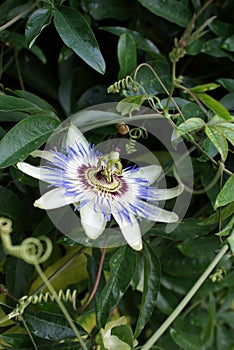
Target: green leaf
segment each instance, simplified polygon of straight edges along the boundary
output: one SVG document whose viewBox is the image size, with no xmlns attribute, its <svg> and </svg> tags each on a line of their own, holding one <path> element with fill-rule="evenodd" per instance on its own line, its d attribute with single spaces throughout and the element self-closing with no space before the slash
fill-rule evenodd
<svg viewBox="0 0 234 350">
<path fill-rule="evenodd" d="M 213 33 L 217 35 L 217 36 L 222 38 L 226 38 L 231 35 L 233 34 L 234 30 L 234 26 L 232 23 L 228 23 L 217 19 L 216 20 L 210 23 L 209 27 Z"/>
<path fill-rule="evenodd" d="M 0 216 L 9 218 L 14 221 L 12 222 L 17 222 L 18 224 L 22 221 L 23 213 L 24 215 L 23 207 L 22 203 L 17 195 L 9 189 L 5 187 L 0 185 L 0 199 L 1 197 L 0 206 Z"/>
<path fill-rule="evenodd" d="M 166 225 L 158 223 L 158 224 L 153 226 L 149 232 L 150 235 L 154 235 L 162 237 L 170 240 L 177 241 L 184 241 L 184 240 L 196 238 L 200 236 L 205 235 L 210 231 L 205 227 L 200 226 L 201 221 L 196 219 L 190 219 L 186 219 L 180 222 L 173 231 L 168 234 L 165 230 Z"/>
<path fill-rule="evenodd" d="M 178 304 L 178 299 L 173 292 L 163 287 L 163 285 L 160 285 L 160 289 L 158 293 L 157 300 L 156 304 L 158 309 L 167 315 L 171 314 Z"/>
<path fill-rule="evenodd" d="M 200 118 L 204 117 L 205 119 L 205 115 L 198 104 L 193 102 L 189 102 L 183 106 L 181 110 L 186 120 L 193 117 L 194 118 Z M 178 121 L 183 122 L 182 117 L 181 119 L 180 115 Z"/>
<path fill-rule="evenodd" d="M 67 321 L 63 315 L 46 312 L 36 311 L 32 311 L 26 310 L 24 313 L 24 319 L 27 323 L 27 327 L 28 326 L 31 333 L 36 335 L 36 336 L 44 339 L 60 341 L 70 338 L 75 338 L 75 336 Z M 76 327 L 81 335 L 85 335 L 86 333 L 82 327 L 78 323 L 74 321 Z"/>
<path fill-rule="evenodd" d="M 224 88 L 230 92 L 234 92 L 234 79 L 224 78 L 219 78 L 221 79 L 217 79 L 217 82 L 221 84 Z"/>
<path fill-rule="evenodd" d="M 104 75 L 105 69 L 105 62 L 103 58 L 99 48 L 93 32 L 88 24 L 82 15 L 76 10 L 71 8 L 66 7 L 62 7 L 59 9 L 55 9 L 54 18 L 54 23 L 57 30 L 60 36 L 66 45 L 70 48 L 89 65 L 94 69 L 100 73 Z"/>
<path fill-rule="evenodd" d="M 165 93 L 165 91 L 158 80 L 156 79 L 154 74 L 150 68 L 146 66 L 142 66 L 138 71 L 137 76 L 137 81 L 143 88 L 144 93 L 149 94 L 156 95 L 159 93 Z M 155 70 L 163 83 L 167 88 L 170 86 L 171 75 L 170 71 L 170 67 L 169 63 L 167 59 L 161 55 L 158 55 L 158 57 L 152 61 L 147 62 L 151 67 L 154 71 Z M 167 102 L 167 98 L 165 101 L 165 106 Z"/>
<path fill-rule="evenodd" d="M 2 94 L 0 94 L 0 111 L 8 112 L 9 111 L 20 111 L 24 112 L 31 113 L 31 114 L 40 112 L 42 110 L 37 105 L 23 98 L 16 97 Z"/>
<path fill-rule="evenodd" d="M 117 27 L 119 26 L 113 27 L 108 26 L 99 28 L 107 31 L 111 33 L 119 36 L 122 34 L 130 34 L 131 36 L 134 40 L 138 49 L 151 53 L 156 55 L 160 53 L 158 48 L 157 48 L 153 42 L 146 38 L 142 37 L 142 36 L 139 32 L 123 27 Z"/>
<path fill-rule="evenodd" d="M 6 274 L 6 279 L 5 281 L 8 292 L 16 298 L 20 298 L 21 297 L 27 293 L 32 282 L 32 278 L 34 270 L 34 267 L 24 262 L 24 260 L 13 257 L 9 257 L 6 262 L 5 272 Z M 20 274 L 20 279 L 19 276 L 19 272 Z"/>
<path fill-rule="evenodd" d="M 219 85 L 215 83 L 208 83 L 206 84 L 198 85 L 190 89 L 193 92 L 198 93 L 202 93 L 208 91 L 213 90 L 219 87 Z"/>
<path fill-rule="evenodd" d="M 136 268 L 136 252 L 127 245 L 120 247 L 110 260 L 110 276 L 108 281 L 100 296 L 97 311 L 97 318 L 98 324 L 102 327 L 104 327 L 110 314 L 115 306 L 120 300 L 122 298 L 128 287 Z"/>
<path fill-rule="evenodd" d="M 207 39 L 204 43 L 201 49 L 201 52 L 207 54 L 211 56 L 220 58 L 223 57 L 227 57 L 232 61 L 234 61 L 234 59 L 233 54 L 227 51 L 222 49 L 223 38 L 219 37 L 218 38 L 214 38 L 207 41 Z"/>
<path fill-rule="evenodd" d="M 136 339 L 143 329 L 150 318 L 153 312 L 156 302 L 158 294 L 160 283 L 160 265 L 157 257 L 152 249 L 144 243 L 143 255 L 144 263 L 144 285 L 141 303 L 140 310 L 134 335 Z"/>
<path fill-rule="evenodd" d="M 217 350 L 222 350 L 230 348 L 230 343 L 231 335 L 233 334 L 233 330 L 227 328 L 226 325 L 221 322 L 218 322 L 217 326 L 216 337 L 216 342 Z"/>
<path fill-rule="evenodd" d="M 134 111 L 139 111 L 141 107 L 141 106 L 147 98 L 147 97 L 142 95 L 139 95 L 135 96 L 129 96 L 123 99 L 118 103 L 116 108 L 118 112 L 120 112 L 122 116 L 127 114 L 132 115 L 130 114 Z"/>
<path fill-rule="evenodd" d="M 26 100 L 37 106 L 38 108 L 49 112 L 51 111 L 54 113 L 50 115 L 52 116 L 56 116 L 56 111 L 54 107 L 49 103 L 40 97 L 30 92 L 23 90 L 8 90 L 13 93 L 22 99 Z"/>
<path fill-rule="evenodd" d="M 219 102 L 229 111 L 234 111 L 234 92 L 230 92 L 232 93 L 229 93 L 222 97 L 222 98 Z M 229 121 L 234 121 L 234 117 L 232 115 L 232 120 Z"/>
<path fill-rule="evenodd" d="M 82 0 L 82 4 L 90 14 L 95 20 L 100 20 L 108 18 L 114 18 L 118 19 L 122 21 L 128 19 L 131 15 L 131 13 L 135 10 L 133 6 L 134 6 L 134 1 L 132 0 L 128 0 L 127 2 L 124 0 L 107 0 L 109 1 L 103 0 Z"/>
<path fill-rule="evenodd" d="M 234 214 L 231 219 L 228 223 L 222 230 L 215 234 L 218 236 L 228 236 L 231 232 L 234 227 Z"/>
<path fill-rule="evenodd" d="M 229 328 L 230 326 L 233 330 L 234 326 L 234 311 L 226 311 L 225 313 L 221 313 L 220 315 L 220 319 L 225 323 L 229 325 Z"/>
<path fill-rule="evenodd" d="M 59 125 L 59 121 L 53 117 L 49 117 L 43 114 L 39 114 L 24 119 L 14 126 L 3 138 L 0 142 L 0 168 L 4 168 L 23 160 L 33 151 L 39 148 L 48 138 L 57 127 Z"/>
<path fill-rule="evenodd" d="M 29 46 L 29 48 L 31 48 L 37 38 L 45 27 L 50 24 L 52 12 L 52 8 L 43 8 L 37 10 L 33 12 L 31 16 L 29 17 L 25 27 L 25 34 L 26 40 Z"/>
<path fill-rule="evenodd" d="M 230 123 L 221 123 L 220 125 L 219 123 L 218 129 L 223 133 L 230 143 L 234 146 L 234 124 Z"/>
<path fill-rule="evenodd" d="M 214 251 L 219 248 L 220 244 L 219 239 L 215 236 L 208 237 L 204 236 L 206 237 L 202 237 L 192 240 L 191 239 L 178 244 L 178 248 L 182 253 L 183 254 L 190 257 L 198 258 L 201 256 L 211 257 L 211 259 L 214 255 Z"/>
<path fill-rule="evenodd" d="M 200 176 L 201 182 L 210 200 L 212 207 L 214 206 L 215 200 L 220 190 L 219 182 L 218 179 L 220 176 L 220 169 L 216 169 L 206 166 L 203 167 L 205 168 L 201 171 Z M 205 150 L 211 156 L 217 155 L 215 154 L 219 153 L 217 151 L 215 147 L 213 147 L 216 151 L 217 152 L 210 152 L 209 148 L 205 148 L 203 143 L 202 147 L 203 146 Z M 211 145 L 213 145 L 207 137 L 207 139 Z M 213 186 L 211 186 L 212 182 L 213 180 Z"/>
<path fill-rule="evenodd" d="M 205 126 L 205 122 L 200 118 L 196 118 L 190 118 L 186 120 L 186 121 L 182 123 L 178 126 L 177 131 L 178 135 L 181 136 L 189 132 L 201 129 L 202 128 Z"/>
<path fill-rule="evenodd" d="M 209 217 L 201 222 L 199 225 L 203 226 L 217 224 L 221 218 L 221 220 L 223 220 L 227 219 L 229 217 L 233 214 L 234 210 L 234 202 L 231 202 L 231 203 L 226 206 L 227 207 L 221 208 L 221 212 L 217 211 L 214 213 Z"/>
<path fill-rule="evenodd" d="M 209 294 L 209 298 L 208 315 L 207 320 L 202 336 L 202 341 L 206 348 L 206 349 L 210 348 L 213 344 L 214 340 L 214 332 L 216 317 L 216 308 L 215 299 L 212 293 Z"/>
<path fill-rule="evenodd" d="M 227 238 L 227 243 L 228 243 L 231 250 L 232 254 L 234 254 L 234 238 L 231 234 L 231 236 Z"/>
<path fill-rule="evenodd" d="M 120 67 L 120 69 L 118 75 L 118 79 L 121 79 L 125 77 L 131 73 L 136 67 L 137 63 L 136 46 L 135 41 L 130 34 L 124 33 L 126 34 L 121 34 L 119 39 L 118 46 L 118 59 Z"/>
<path fill-rule="evenodd" d="M 218 195 L 216 199 L 215 205 L 215 209 L 219 207 L 221 207 L 232 202 L 234 202 L 234 175 L 232 175 L 226 182 L 221 191 Z"/>
<path fill-rule="evenodd" d="M 23 119 L 27 117 L 28 117 L 28 113 L 23 112 L 19 111 L 3 111 L 5 112 L 0 112 L 0 122 L 6 122 L 4 121 L 11 122 L 18 122 Z"/>
<path fill-rule="evenodd" d="M 160 252 L 159 257 L 160 255 L 160 262 L 163 267 L 164 272 L 177 277 L 182 276 L 188 278 L 188 276 L 196 276 L 202 272 L 206 268 L 208 263 L 210 262 L 210 258 L 205 256 L 201 256 L 200 258 L 195 258 L 187 257 L 180 253 L 178 249 L 174 248 L 168 248 L 164 251 Z"/>
<path fill-rule="evenodd" d="M 0 334 L 0 339 L 1 339 L 8 344 L 14 347 L 14 348 L 11 347 L 10 349 L 14 349 L 25 348 L 23 347 L 27 344 L 28 348 L 30 346 L 29 339 L 28 335 L 26 334 L 8 333 L 4 334 Z"/>
<path fill-rule="evenodd" d="M 24 36 L 16 32 L 5 30 L 0 32 L 0 42 L 6 42 L 19 50 L 23 49 L 27 49 L 33 53 L 41 62 L 45 64 L 46 62 L 46 58 L 44 54 L 40 48 L 36 45 L 29 49 Z"/>
<path fill-rule="evenodd" d="M 205 128 L 205 130 L 206 134 L 211 141 L 217 149 L 221 156 L 223 161 L 225 161 L 227 157 L 228 153 L 228 143 L 227 143 L 225 135 L 220 131 L 218 127 L 214 126 L 208 126 L 208 124 Z"/>
<path fill-rule="evenodd" d="M 203 104 L 207 107 L 215 114 L 224 119 L 228 121 L 231 121 L 232 119 L 227 109 L 219 102 L 212 97 L 206 94 L 202 93 L 196 93 L 196 95 Z"/>
<path fill-rule="evenodd" d="M 192 15 L 192 14 L 189 8 L 189 2 L 186 0 L 182 1 L 178 1 L 177 0 L 176 5 L 174 0 L 139 0 L 140 3 L 150 11 L 156 15 L 164 18 L 167 20 L 177 24 L 178 25 L 184 27 L 186 27 L 191 19 Z"/>
<path fill-rule="evenodd" d="M 234 51 L 234 34 L 233 34 L 224 41 L 221 47 L 223 47 L 221 48 L 232 52 Z"/>
<path fill-rule="evenodd" d="M 98 253 L 94 251 L 94 247 L 93 249 L 93 255 L 89 255 L 89 254 L 86 255 L 87 263 L 87 270 L 89 277 L 89 289 L 92 290 L 95 283 L 97 279 L 98 269 L 98 265 L 94 256 Z M 100 297 L 102 291 L 105 286 L 105 278 L 103 273 L 101 273 L 99 283 L 97 289 L 95 293 L 94 300 L 95 308 L 97 308 L 98 301 Z M 101 258 L 101 254 L 99 252 L 98 257 L 99 262 Z"/>
<path fill-rule="evenodd" d="M 204 350 L 206 349 L 202 343 L 202 342 L 199 336 L 185 332 L 177 330 L 176 330 L 172 328 L 170 331 L 170 333 L 172 337 L 176 344 L 180 346 L 183 350 Z"/>
<path fill-rule="evenodd" d="M 113 327 L 111 331 L 111 335 L 113 335 L 117 336 L 120 340 L 129 345 L 132 350 L 134 347 L 134 340 L 132 330 L 130 326 L 126 325 L 121 325 L 119 326 Z M 120 350 L 120 347 L 118 347 L 118 350 Z M 129 349 L 129 347 L 126 347 L 126 349 Z"/>
</svg>

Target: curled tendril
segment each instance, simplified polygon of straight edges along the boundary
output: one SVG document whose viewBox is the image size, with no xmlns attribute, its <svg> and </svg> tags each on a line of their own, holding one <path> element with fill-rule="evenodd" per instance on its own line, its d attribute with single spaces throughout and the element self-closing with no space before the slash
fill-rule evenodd
<svg viewBox="0 0 234 350">
<path fill-rule="evenodd" d="M 122 90 L 128 90 L 132 89 L 132 91 L 137 92 L 138 89 L 135 82 L 131 76 L 127 76 L 127 77 L 116 82 L 112 85 L 108 87 L 107 92 L 110 93 L 118 93 Z"/>
<path fill-rule="evenodd" d="M 4 251 L 8 254 L 23 259 L 26 263 L 33 264 L 38 264 L 42 263 L 48 259 L 52 251 L 52 243 L 50 239 L 45 236 L 41 236 L 37 238 L 33 237 L 27 238 L 19 245 L 12 245 L 10 234 L 12 231 L 12 223 L 10 219 L 4 218 L 0 218 L 0 233 L 3 245 Z"/>
<path fill-rule="evenodd" d="M 41 293 L 38 295 L 35 294 L 30 296 L 26 295 L 20 298 L 18 303 L 15 309 L 6 317 L 5 317 L 3 321 L 17 317 L 19 318 L 23 315 L 24 311 L 28 306 L 30 304 L 38 304 L 44 302 L 61 300 L 65 302 L 71 302 L 74 310 L 77 310 L 76 304 L 77 296 L 77 290 L 72 291 L 68 288 L 65 292 L 62 289 L 57 292 L 52 293 L 48 292 L 44 293 Z M 0 324 L 3 323 L 1 319 Z"/>
<path fill-rule="evenodd" d="M 19 305 L 24 306 L 25 304 L 28 305 L 29 303 L 36 304 L 44 302 L 46 303 L 49 301 L 55 301 L 56 297 L 55 298 L 55 294 L 51 294 L 50 292 L 45 292 L 47 293 L 41 293 L 37 295 L 25 296 L 21 297 L 19 301 Z M 56 294 L 59 300 L 61 300 L 65 302 L 71 302 L 74 310 L 77 310 L 76 304 L 77 296 L 77 290 L 72 291 L 69 289 L 64 290 L 60 289 Z"/>
<path fill-rule="evenodd" d="M 2 241 L 4 250 L 11 255 L 22 259 L 26 262 L 34 265 L 36 270 L 42 279 L 48 289 L 50 293 L 46 297 L 51 299 L 53 298 L 57 303 L 74 333 L 75 336 L 79 339 L 82 349 L 87 350 L 88 349 L 82 338 L 71 317 L 62 302 L 65 299 L 73 301 L 73 304 L 76 296 L 75 291 L 74 294 L 67 291 L 65 295 L 61 290 L 60 295 L 57 294 L 52 285 L 48 281 L 46 276 L 41 269 L 40 264 L 46 260 L 50 255 L 52 251 L 52 243 L 50 239 L 46 236 L 42 236 L 37 238 L 33 237 L 25 239 L 21 245 L 12 245 L 10 234 L 12 230 L 12 223 L 10 219 L 0 218 L 0 234 Z M 25 309 L 31 302 L 39 301 L 40 296 L 32 295 L 34 296 L 26 296 L 22 298 L 20 302 L 12 312 L 1 320 L 0 323 L 4 322 L 15 317 L 17 317 L 23 321 L 25 327 L 27 327 L 24 321 L 22 316 Z"/>
<path fill-rule="evenodd" d="M 148 138 L 148 134 L 147 130 L 143 127 L 137 127 L 139 128 L 134 128 L 130 130 L 129 129 L 129 134 L 130 138 L 128 143 L 125 146 L 127 154 L 129 154 L 133 153 L 137 151 L 136 146 L 137 142 L 136 140 L 140 138 L 146 139 Z"/>
</svg>

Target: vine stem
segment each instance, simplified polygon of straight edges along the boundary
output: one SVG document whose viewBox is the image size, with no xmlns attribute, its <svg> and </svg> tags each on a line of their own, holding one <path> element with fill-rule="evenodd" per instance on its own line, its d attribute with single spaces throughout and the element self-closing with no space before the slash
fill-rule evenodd
<svg viewBox="0 0 234 350">
<path fill-rule="evenodd" d="M 225 254 L 228 250 L 230 245 L 226 244 L 221 248 L 221 249 L 214 259 L 207 268 L 187 294 L 176 308 L 165 321 L 144 345 L 141 349 L 142 350 L 148 350 L 152 349 L 152 347 L 160 337 L 168 328 L 174 321 L 184 308 L 189 302 L 201 286 L 205 281 L 212 271 L 220 261 Z M 234 237 L 234 230 L 233 230 L 230 236 L 230 237 Z"/>
<path fill-rule="evenodd" d="M 103 249 L 100 261 L 97 275 L 95 283 L 91 292 L 87 300 L 83 306 L 81 307 L 80 311 L 83 311 L 90 303 L 95 295 L 96 292 L 100 281 L 102 269 L 106 252 L 107 246 L 108 238 L 106 238 L 105 245 Z"/>
<path fill-rule="evenodd" d="M 1 26 L 0 27 L 0 32 L 6 29 L 16 22 L 24 16 L 28 14 L 30 12 L 40 3 L 40 1 L 36 1 L 36 2 L 21 12 L 16 16 L 10 20 L 6 23 Z"/>
<path fill-rule="evenodd" d="M 81 347 L 84 349 L 82 350 L 88 350 L 79 332 L 69 314 L 66 308 L 62 302 L 58 297 L 56 292 L 52 286 L 48 281 L 47 278 L 41 268 L 39 264 L 35 263 L 37 264 L 34 264 L 35 268 L 45 284 L 48 289 L 53 296 L 54 294 L 54 297 L 57 303 L 65 317 L 74 333 L 77 338 L 79 339 Z"/>
</svg>

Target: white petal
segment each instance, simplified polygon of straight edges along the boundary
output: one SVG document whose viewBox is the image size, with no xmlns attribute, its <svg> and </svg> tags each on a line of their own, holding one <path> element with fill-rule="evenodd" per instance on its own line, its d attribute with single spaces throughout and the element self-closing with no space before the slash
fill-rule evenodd
<svg viewBox="0 0 234 350">
<path fill-rule="evenodd" d="M 130 222 L 124 217 L 120 218 L 118 214 L 117 213 L 113 213 L 113 215 L 120 228 L 123 235 L 127 243 L 135 250 L 141 250 L 142 248 L 142 241 L 140 228 L 138 223 L 135 217 L 131 214 L 129 215 L 132 222 Z"/>
<path fill-rule="evenodd" d="M 75 201 L 74 197 L 69 197 L 64 195 L 64 191 L 60 188 L 57 188 L 47 192 L 37 200 L 34 202 L 34 206 L 43 209 L 48 210 L 62 207 L 69 204 L 74 203 Z"/>
<path fill-rule="evenodd" d="M 104 215 L 101 213 L 96 213 L 93 208 L 94 204 L 92 206 L 92 204 L 91 200 L 87 206 L 87 204 L 82 207 L 81 206 L 80 213 L 81 219 L 81 223 L 86 234 L 90 239 L 97 239 L 103 232 L 105 228 L 106 224 L 106 220 L 104 219 Z"/>
<path fill-rule="evenodd" d="M 178 221 L 178 216 L 173 212 L 168 211 L 158 207 L 145 202 L 142 202 L 142 209 L 144 206 L 144 213 L 139 213 L 140 216 L 148 219 L 152 221 L 156 221 L 161 222 L 170 223 Z M 145 212 L 145 216 L 144 214 Z"/>
<path fill-rule="evenodd" d="M 24 162 L 18 162 L 16 165 L 18 168 L 20 170 L 26 174 L 37 179 L 42 179 L 42 176 L 44 173 L 40 167 L 36 167 Z"/>
<path fill-rule="evenodd" d="M 53 161 L 55 156 L 53 152 L 42 150 L 44 151 L 38 150 L 36 150 L 32 152 L 31 151 L 30 155 L 35 158 L 35 157 L 39 157 L 45 159 L 49 161 Z"/>
<path fill-rule="evenodd" d="M 90 150 L 89 149 L 89 144 L 85 137 L 84 136 L 80 131 L 75 125 L 71 125 L 68 130 L 67 134 L 66 145 L 68 147 L 74 147 L 75 144 L 78 143 L 82 144 L 86 151 Z"/>
<path fill-rule="evenodd" d="M 183 192 L 184 188 L 185 187 L 181 184 L 176 187 L 169 189 L 157 189 L 156 192 L 156 198 L 159 200 L 165 200 L 173 198 L 178 196 Z"/>
<path fill-rule="evenodd" d="M 129 177 L 130 178 L 140 177 L 147 180 L 148 181 L 150 185 L 155 182 L 158 177 L 159 177 L 162 170 L 161 166 L 155 165 L 149 165 L 151 166 L 141 167 L 137 172 L 133 172 Z"/>
</svg>

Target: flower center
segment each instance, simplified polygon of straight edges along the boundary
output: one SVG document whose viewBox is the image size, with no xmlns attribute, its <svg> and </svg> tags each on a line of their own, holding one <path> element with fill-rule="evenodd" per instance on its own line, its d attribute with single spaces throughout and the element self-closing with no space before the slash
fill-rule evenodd
<svg viewBox="0 0 234 350">
<path fill-rule="evenodd" d="M 94 169 L 90 169 L 87 173 L 87 177 L 89 181 L 90 185 L 94 186 L 96 190 L 101 191 L 107 192 L 114 193 L 121 189 L 123 183 L 120 179 L 116 174 L 112 174 L 110 182 L 106 175 L 102 171 Z"/>
</svg>

